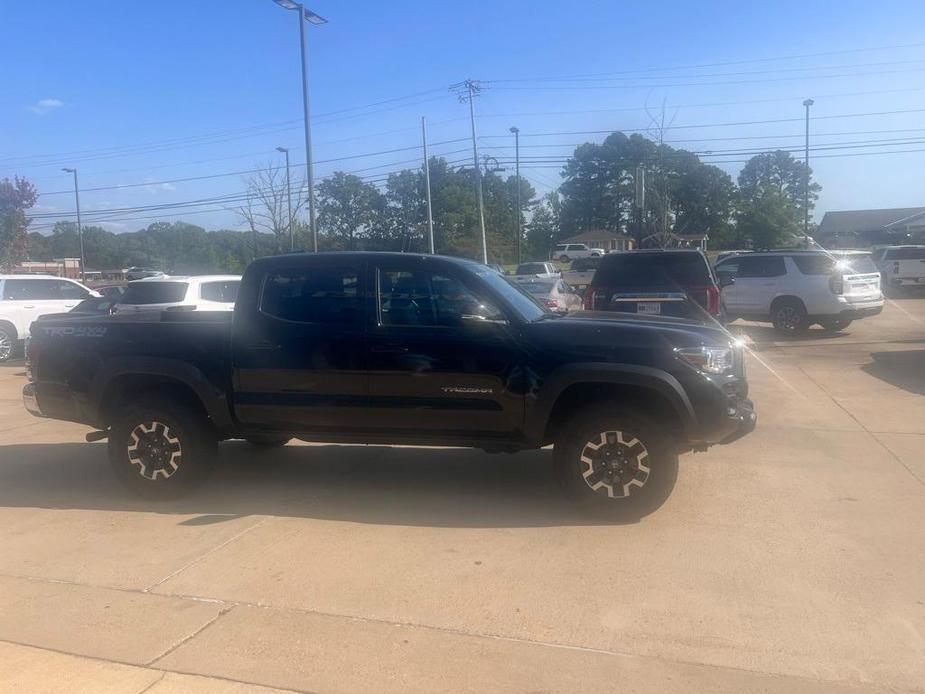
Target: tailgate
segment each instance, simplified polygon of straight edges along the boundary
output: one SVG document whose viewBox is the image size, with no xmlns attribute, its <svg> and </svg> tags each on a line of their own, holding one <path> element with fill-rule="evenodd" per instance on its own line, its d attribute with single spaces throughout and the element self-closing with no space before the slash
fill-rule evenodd
<svg viewBox="0 0 925 694">
<path fill-rule="evenodd" d="M 907 279 L 925 280 L 925 259 L 905 259 L 890 261 L 893 265 L 888 265 L 888 272 L 895 277 Z"/>
<path fill-rule="evenodd" d="M 607 302 L 595 300 L 595 308 L 626 313 L 633 313 L 643 315 L 657 315 L 681 318 L 701 318 L 702 311 L 692 303 L 686 294 L 674 292 L 663 292 L 659 293 L 613 293 Z"/>
<path fill-rule="evenodd" d="M 875 300 L 880 298 L 881 290 L 881 279 L 879 273 L 866 273 L 862 274 L 843 275 L 843 294 L 847 299 L 852 301 Z"/>
</svg>

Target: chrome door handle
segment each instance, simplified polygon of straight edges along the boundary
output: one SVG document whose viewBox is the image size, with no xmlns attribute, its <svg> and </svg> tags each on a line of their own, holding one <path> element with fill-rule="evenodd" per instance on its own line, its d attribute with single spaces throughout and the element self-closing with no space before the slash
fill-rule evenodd
<svg viewBox="0 0 925 694">
<path fill-rule="evenodd" d="M 27 305 L 29 304 L 25 305 L 24 304 L 23 308 L 30 309 L 35 308 L 35 305 Z"/>
</svg>

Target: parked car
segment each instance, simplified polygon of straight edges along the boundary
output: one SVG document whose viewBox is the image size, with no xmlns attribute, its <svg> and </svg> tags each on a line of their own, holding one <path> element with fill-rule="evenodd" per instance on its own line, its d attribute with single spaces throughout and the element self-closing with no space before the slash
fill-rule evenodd
<svg viewBox="0 0 925 694">
<path fill-rule="evenodd" d="M 842 331 L 854 320 L 879 314 L 883 307 L 880 277 L 868 254 L 861 252 L 835 255 L 825 250 L 756 253 L 729 258 L 718 264 L 715 269 L 723 284 L 723 300 L 730 321 L 736 318 L 772 323 L 779 332 L 790 335 L 802 333 L 816 322 L 828 331 Z"/>
<path fill-rule="evenodd" d="M 591 282 L 595 272 L 600 263 L 600 257 L 594 257 L 592 258 L 583 258 L 572 261 L 569 270 L 564 270 L 561 274 L 563 280 L 571 287 L 587 287 Z"/>
<path fill-rule="evenodd" d="M 162 271 L 149 268 L 136 267 L 132 267 L 125 270 L 125 277 L 127 281 L 134 281 L 154 277 L 166 277 L 167 275 Z"/>
<path fill-rule="evenodd" d="M 240 281 L 240 276 L 228 275 L 212 275 L 210 276 L 150 278 L 130 282 L 127 290 L 115 306 L 114 313 L 132 313 L 142 311 L 229 311 L 233 309 Z"/>
<path fill-rule="evenodd" d="M 534 297 L 548 310 L 558 313 L 567 313 L 571 311 L 577 311 L 582 309 L 582 301 L 580 296 L 566 283 L 562 279 L 550 278 L 526 277 L 528 278 L 513 278 L 514 283 Z"/>
<path fill-rule="evenodd" d="M 691 321 L 598 314 L 552 315 L 490 268 L 468 260 L 426 255 L 375 253 L 319 253 L 260 258 L 247 267 L 233 313 L 171 313 L 53 320 L 38 322 L 28 352 L 31 380 L 23 389 L 24 406 L 35 415 L 82 423 L 97 429 L 87 440 L 107 438 L 110 463 L 119 480 L 143 496 L 176 497 L 205 480 L 217 457 L 216 443 L 222 439 L 243 438 L 261 446 L 282 445 L 292 438 L 334 443 L 447 445 L 511 452 L 555 444 L 554 465 L 558 479 L 569 495 L 585 506 L 634 514 L 651 512 L 671 492 L 679 452 L 733 441 L 755 428 L 755 414 L 747 393 L 742 349 L 722 330 Z"/>
<path fill-rule="evenodd" d="M 0 275 L 0 362 L 10 359 L 14 354 L 18 344 L 30 335 L 30 325 L 41 316 L 45 314 L 67 312 L 83 300 L 98 295 L 87 287 L 74 280 L 45 275 Z"/>
<path fill-rule="evenodd" d="M 925 246 L 919 245 L 904 245 L 900 246 L 892 246 L 876 247 L 872 253 L 873 261 L 881 275 L 882 286 L 884 290 L 910 285 L 925 285 Z"/>
<path fill-rule="evenodd" d="M 562 262 L 568 262 L 580 258 L 599 257 L 606 254 L 605 250 L 600 248 L 591 248 L 582 243 L 573 243 L 569 244 L 559 244 L 555 246 L 550 259 Z"/>
<path fill-rule="evenodd" d="M 704 254 L 700 250 L 684 249 L 657 249 L 626 251 L 607 255 L 603 258 L 584 296 L 586 310 L 613 311 L 651 315 L 663 315 L 698 320 L 725 321 L 719 284 Z"/>
<path fill-rule="evenodd" d="M 549 278 L 560 277 L 561 274 L 558 268 L 551 262 L 529 262 L 519 264 L 515 271 L 514 276 L 524 276 L 545 277 Z"/>
</svg>

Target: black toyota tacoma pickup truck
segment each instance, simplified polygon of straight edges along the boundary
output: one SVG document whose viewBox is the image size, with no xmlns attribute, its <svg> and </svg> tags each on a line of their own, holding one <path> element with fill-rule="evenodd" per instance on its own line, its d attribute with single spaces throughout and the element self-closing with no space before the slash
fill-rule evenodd
<svg viewBox="0 0 925 694">
<path fill-rule="evenodd" d="M 554 444 L 554 466 L 563 488 L 583 504 L 608 507 L 645 505 L 674 486 L 678 453 L 732 441 L 754 429 L 755 417 L 747 392 L 742 350 L 724 330 L 682 319 L 593 312 L 553 315 L 489 267 L 456 258 L 384 253 L 321 253 L 261 258 L 246 269 L 233 313 L 163 312 L 49 319 L 34 323 L 27 353 L 29 382 L 22 391 L 26 408 L 35 415 L 83 423 L 94 428 L 87 441 L 108 438 L 109 459 L 118 478 L 135 491 L 153 497 L 176 497 L 204 480 L 217 458 L 217 442 L 238 437 L 262 448 L 283 445 L 292 438 L 317 442 L 462 446 L 507 453 Z"/>
</svg>

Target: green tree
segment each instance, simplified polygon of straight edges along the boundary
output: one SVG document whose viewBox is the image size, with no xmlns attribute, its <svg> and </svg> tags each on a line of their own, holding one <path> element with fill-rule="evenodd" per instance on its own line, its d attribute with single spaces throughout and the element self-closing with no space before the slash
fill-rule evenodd
<svg viewBox="0 0 925 694">
<path fill-rule="evenodd" d="M 24 178 L 15 177 L 11 182 L 7 177 L 0 181 L 0 268 L 11 269 L 17 263 L 26 258 L 29 240 L 27 229 L 29 222 L 25 212 L 34 205 L 37 199 L 37 193 L 33 185 Z"/>
<path fill-rule="evenodd" d="M 739 173 L 738 182 L 741 198 L 747 203 L 753 203 L 771 192 L 784 201 L 795 219 L 801 220 L 804 208 L 804 189 L 807 172 L 810 178 L 810 186 L 809 207 L 811 212 L 822 186 L 812 181 L 812 171 L 807 169 L 805 162 L 798 161 L 788 152 L 777 150 L 756 155 L 749 159 Z"/>
<path fill-rule="evenodd" d="M 560 201 L 558 192 L 552 191 L 545 195 L 533 209 L 530 221 L 526 228 L 525 246 L 523 255 L 524 259 L 531 259 L 538 260 L 548 258 L 556 240 L 560 237 L 559 229 Z"/>
<path fill-rule="evenodd" d="M 741 238 L 749 241 L 755 250 L 766 250 L 794 243 L 801 235 L 801 227 L 794 217 L 792 207 L 786 197 L 772 190 L 768 190 L 758 198 L 747 201 L 739 212 L 737 218 L 737 232 Z"/>
<path fill-rule="evenodd" d="M 373 184 L 364 181 L 356 175 L 336 171 L 332 176 L 323 180 L 318 186 L 319 229 L 326 235 L 328 244 L 334 248 L 352 250 L 361 247 L 358 242 L 366 235 L 370 235 L 375 224 L 380 223 L 385 207 L 385 198 Z"/>
</svg>

